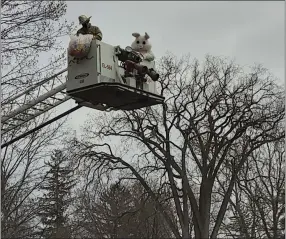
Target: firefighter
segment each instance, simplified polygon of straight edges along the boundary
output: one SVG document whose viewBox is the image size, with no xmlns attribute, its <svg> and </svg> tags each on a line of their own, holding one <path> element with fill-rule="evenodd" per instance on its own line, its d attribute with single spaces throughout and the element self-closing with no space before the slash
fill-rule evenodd
<svg viewBox="0 0 286 239">
<path fill-rule="evenodd" d="M 82 28 L 77 31 L 77 35 L 82 34 L 91 34 L 95 37 L 93 38 L 101 41 L 102 39 L 102 33 L 100 29 L 96 26 L 92 26 L 90 22 L 90 18 L 92 17 L 86 17 L 85 15 L 81 15 L 80 17 L 79 15 L 79 22 L 82 26 Z"/>
</svg>

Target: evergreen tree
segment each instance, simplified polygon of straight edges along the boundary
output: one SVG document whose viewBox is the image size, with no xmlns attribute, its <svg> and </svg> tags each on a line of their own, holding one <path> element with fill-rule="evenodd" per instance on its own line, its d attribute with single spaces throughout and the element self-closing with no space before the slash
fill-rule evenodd
<svg viewBox="0 0 286 239">
<path fill-rule="evenodd" d="M 107 188 L 103 188 L 101 192 L 96 192 L 93 190 L 79 196 L 81 203 L 78 203 L 77 218 L 78 226 L 76 238 L 81 238 L 85 237 L 94 238 L 171 238 L 172 235 L 169 229 L 162 219 L 161 215 L 158 211 L 154 202 L 147 195 L 142 186 L 137 183 L 134 184 L 124 185 L 120 183 L 115 183 Z M 167 202 L 162 204 L 167 212 L 172 216 L 171 206 Z"/>
<path fill-rule="evenodd" d="M 66 213 L 71 200 L 70 193 L 71 189 L 75 184 L 72 173 L 72 169 L 67 163 L 67 157 L 59 150 L 55 150 L 49 162 L 44 162 L 49 168 L 47 175 L 41 188 L 45 193 L 40 199 L 41 209 L 39 215 L 41 219 L 42 226 L 41 233 L 42 237 L 46 239 L 63 238 L 69 238 L 69 232 L 67 224 L 67 218 Z"/>
</svg>

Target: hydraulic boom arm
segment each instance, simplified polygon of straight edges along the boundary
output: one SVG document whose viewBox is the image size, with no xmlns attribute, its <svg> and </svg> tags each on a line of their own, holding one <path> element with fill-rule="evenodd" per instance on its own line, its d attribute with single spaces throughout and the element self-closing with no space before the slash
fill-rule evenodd
<svg viewBox="0 0 286 239">
<path fill-rule="evenodd" d="M 40 115 L 65 102 L 71 98 L 65 94 L 66 82 L 66 78 L 62 75 L 68 70 L 65 69 L 50 77 L 47 78 L 14 97 L 2 102 L 2 113 L 4 108 L 12 104 L 16 104 L 20 106 L 11 112 L 2 114 L 1 122 L 2 124 L 1 134 L 2 136 L 14 129 L 19 127 Z"/>
</svg>

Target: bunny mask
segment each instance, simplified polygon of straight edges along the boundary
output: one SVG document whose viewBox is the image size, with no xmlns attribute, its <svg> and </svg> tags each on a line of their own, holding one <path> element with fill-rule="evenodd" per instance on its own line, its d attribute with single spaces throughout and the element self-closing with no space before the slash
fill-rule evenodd
<svg viewBox="0 0 286 239">
<path fill-rule="evenodd" d="M 135 37 L 135 39 L 131 45 L 132 49 L 139 52 L 143 55 L 145 60 L 149 61 L 153 61 L 155 57 L 154 56 L 151 50 L 152 46 L 150 42 L 149 41 L 150 36 L 145 32 L 145 34 L 146 35 L 142 36 L 138 33 L 134 33 L 131 35 Z"/>
</svg>

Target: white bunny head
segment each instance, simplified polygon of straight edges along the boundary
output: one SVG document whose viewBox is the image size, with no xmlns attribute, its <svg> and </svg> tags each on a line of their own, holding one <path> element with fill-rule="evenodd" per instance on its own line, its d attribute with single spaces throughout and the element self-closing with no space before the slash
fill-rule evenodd
<svg viewBox="0 0 286 239">
<path fill-rule="evenodd" d="M 146 31 L 144 36 L 142 36 L 138 33 L 134 33 L 131 35 L 135 37 L 135 38 L 134 42 L 131 45 L 131 46 L 135 51 L 142 52 L 149 52 L 151 50 L 152 46 L 150 42 L 147 40 L 151 37 L 146 33 Z"/>
</svg>

